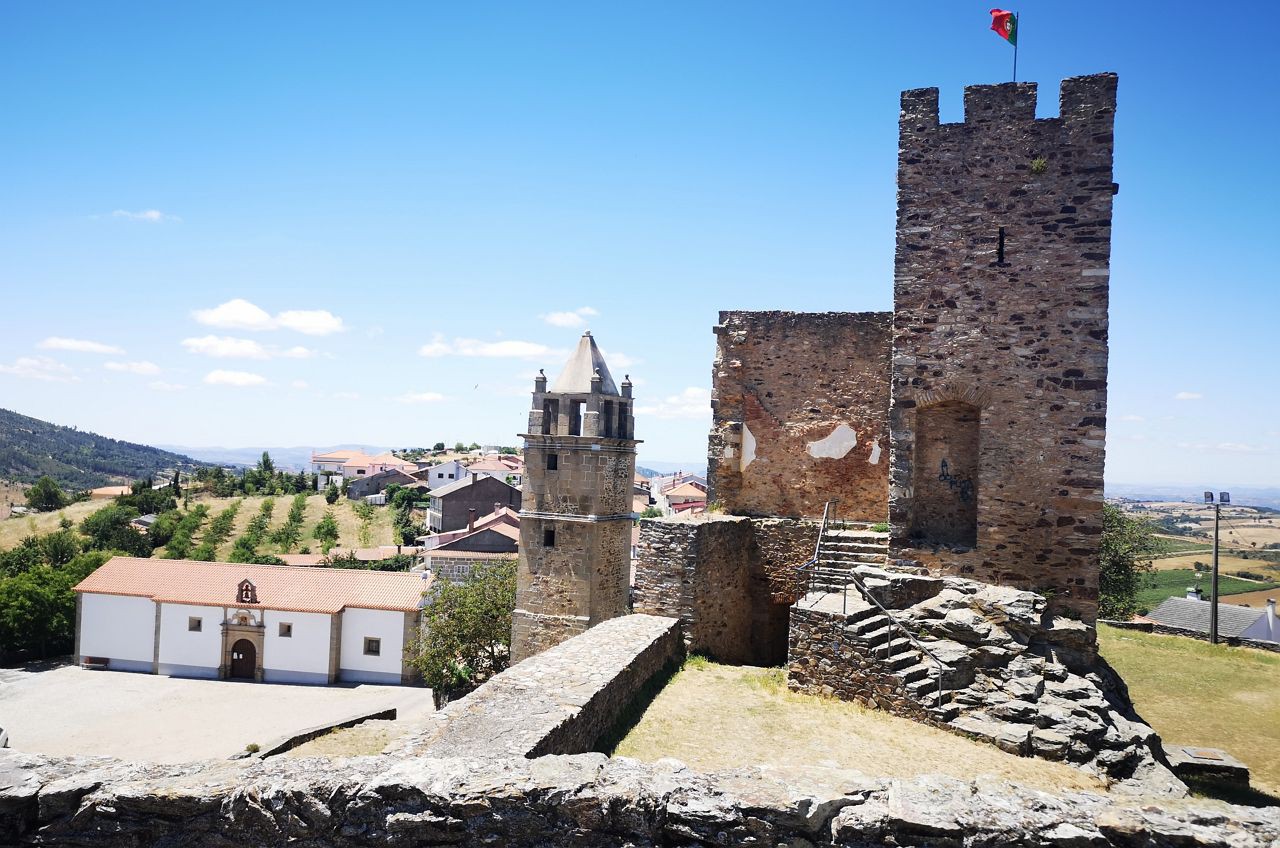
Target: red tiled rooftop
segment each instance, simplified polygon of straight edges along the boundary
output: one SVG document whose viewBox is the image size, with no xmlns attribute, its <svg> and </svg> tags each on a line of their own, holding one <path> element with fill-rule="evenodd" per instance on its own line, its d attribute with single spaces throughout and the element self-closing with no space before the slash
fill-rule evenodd
<svg viewBox="0 0 1280 848">
<path fill-rule="evenodd" d="M 297 612 L 336 613 L 347 607 L 413 612 L 419 608 L 423 592 L 431 583 L 418 573 L 390 572 L 307 566 L 284 566 L 116 557 L 111 559 L 75 587 L 76 592 L 146 597 L 161 602 L 201 605 L 251 607 Z M 238 585 L 247 578 L 257 590 L 258 604 L 240 604 L 237 599 Z"/>
</svg>

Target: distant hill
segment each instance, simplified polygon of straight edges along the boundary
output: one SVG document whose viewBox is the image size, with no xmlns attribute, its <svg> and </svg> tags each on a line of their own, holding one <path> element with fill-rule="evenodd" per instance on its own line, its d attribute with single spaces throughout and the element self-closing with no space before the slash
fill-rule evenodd
<svg viewBox="0 0 1280 848">
<path fill-rule="evenodd" d="M 257 464 L 263 452 L 268 451 L 277 469 L 294 471 L 310 469 L 312 453 L 343 449 L 358 450 L 374 455 L 389 449 L 370 445 L 344 444 L 342 445 L 278 447 L 207 447 L 163 445 L 164 449 L 190 456 L 207 463 L 232 466 L 252 466 Z"/>
<path fill-rule="evenodd" d="M 175 468 L 193 468 L 201 464 L 188 457 L 148 446 L 112 439 L 93 433 L 54 424 L 0 408 L 0 479 L 29 483 L 47 474 L 68 490 L 82 490 L 121 481 L 141 478 L 163 470 Z"/>
</svg>

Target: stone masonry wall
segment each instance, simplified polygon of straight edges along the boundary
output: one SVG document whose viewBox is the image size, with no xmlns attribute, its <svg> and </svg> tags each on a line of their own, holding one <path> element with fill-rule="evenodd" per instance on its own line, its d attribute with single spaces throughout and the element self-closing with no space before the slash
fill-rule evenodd
<svg viewBox="0 0 1280 848">
<path fill-rule="evenodd" d="M 684 654 L 678 620 L 646 615 L 632 615 L 611 619 L 498 674 L 475 691 L 426 718 L 423 727 L 392 744 L 387 753 L 418 756 L 528 757 L 589 752 L 612 730 L 649 683 L 680 660 Z"/>
<path fill-rule="evenodd" d="M 808 610 L 798 605 L 790 612 L 790 639 L 788 661 L 788 687 L 796 691 L 860 703 L 870 708 L 883 710 L 928 724 L 935 724 L 929 713 L 906 691 L 904 683 L 882 664 L 873 653 L 843 637 L 844 617 L 823 611 Z"/>
<path fill-rule="evenodd" d="M 774 665 L 786 660 L 789 605 L 804 594 L 804 579 L 795 569 L 812 555 L 817 529 L 814 523 L 783 519 L 755 519 L 717 514 L 642 520 L 636 563 L 633 603 L 636 612 L 680 618 L 689 650 L 730 662 Z"/>
<path fill-rule="evenodd" d="M 821 775 L 754 767 L 703 775 L 670 758 L 651 763 L 592 754 L 525 759 L 360 757 L 337 760 L 314 758 L 144 765 L 99 758 L 37 758 L 0 749 L 0 845 L 178 846 L 270 846 L 291 844 L 330 848 L 400 845 L 489 845 L 522 848 L 634 846 L 930 846 L 934 848 L 1112 848 L 1150 846 L 1265 848 L 1280 840 L 1280 809 L 1236 806 L 1203 799 L 1175 801 L 1080 792 L 1049 793 L 991 779 L 969 781 L 932 776 L 909 779 L 869 779 L 857 772 L 825 769 Z"/>
<path fill-rule="evenodd" d="M 901 110 L 892 370 L 890 519 L 895 554 L 943 571 L 1051 594 L 1055 605 L 1091 621 L 1096 616 L 1107 388 L 1109 258 L 1113 193 L 1112 158 L 1116 76 L 1103 74 L 1063 80 L 1059 118 L 1035 119 L 1036 85 L 1024 83 L 966 87 L 964 123 L 939 125 L 937 88 L 903 92 Z"/>
<path fill-rule="evenodd" d="M 713 374 L 713 421 L 709 444 L 709 497 L 731 514 L 758 516 L 821 517 L 826 500 L 839 499 L 836 516 L 874 522 L 885 521 L 888 486 L 888 426 L 891 315 L 886 313 L 721 312 Z"/>
</svg>

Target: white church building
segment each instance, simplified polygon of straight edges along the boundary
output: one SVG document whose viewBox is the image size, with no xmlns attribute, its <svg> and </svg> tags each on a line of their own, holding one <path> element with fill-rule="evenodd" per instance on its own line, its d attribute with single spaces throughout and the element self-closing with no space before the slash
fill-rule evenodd
<svg viewBox="0 0 1280 848">
<path fill-rule="evenodd" d="M 76 656 L 81 665 L 182 677 L 238 679 L 266 682 L 324 684 L 339 682 L 395 684 L 411 682 L 415 675 L 405 658 L 405 650 L 417 629 L 429 577 L 417 573 L 114 557 L 77 585 Z"/>
</svg>

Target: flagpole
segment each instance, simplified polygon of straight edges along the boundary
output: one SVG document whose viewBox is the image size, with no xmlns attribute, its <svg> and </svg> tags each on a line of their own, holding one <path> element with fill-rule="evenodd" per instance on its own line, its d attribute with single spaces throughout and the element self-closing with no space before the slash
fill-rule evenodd
<svg viewBox="0 0 1280 848">
<path fill-rule="evenodd" d="M 1017 68 L 1018 42 L 1015 39 L 1014 47 L 1013 68 L 1013 77 L 1012 81 L 1016 84 Z M 1014 13 L 1015 27 L 1014 25 L 1015 38 L 1020 38 L 1021 33 L 1020 20 L 1020 13 Z"/>
</svg>

